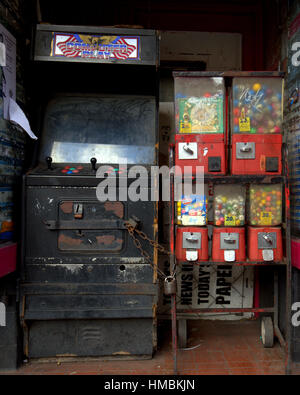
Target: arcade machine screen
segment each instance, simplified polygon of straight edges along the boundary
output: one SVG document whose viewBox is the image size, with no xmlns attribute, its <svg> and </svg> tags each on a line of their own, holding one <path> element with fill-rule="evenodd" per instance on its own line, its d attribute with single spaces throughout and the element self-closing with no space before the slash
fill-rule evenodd
<svg viewBox="0 0 300 395">
<path fill-rule="evenodd" d="M 155 109 L 155 98 L 132 96 L 123 96 L 113 97 L 64 95 L 56 98 L 49 102 L 45 113 L 39 158 L 39 162 L 45 164 L 45 157 L 51 157 L 54 163 L 90 163 L 91 158 L 95 157 L 98 163 L 109 164 L 127 163 L 132 164 L 155 164 L 155 158 Z"/>
</svg>

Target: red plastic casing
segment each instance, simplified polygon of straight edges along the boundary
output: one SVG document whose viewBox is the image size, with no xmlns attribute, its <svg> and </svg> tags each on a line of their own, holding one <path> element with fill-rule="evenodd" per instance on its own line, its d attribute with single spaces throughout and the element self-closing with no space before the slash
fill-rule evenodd
<svg viewBox="0 0 300 395">
<path fill-rule="evenodd" d="M 221 233 L 239 233 L 239 248 L 235 250 L 235 261 L 246 261 L 245 238 L 245 228 L 241 227 L 214 227 L 213 230 L 212 256 L 212 260 L 218 262 L 225 262 L 224 255 L 224 249 L 221 249 Z"/>
<path fill-rule="evenodd" d="M 276 241 L 276 248 L 273 249 L 274 261 L 281 261 L 283 257 L 282 238 L 281 227 L 255 227 L 249 226 L 248 229 L 247 241 L 248 251 L 248 257 L 250 261 L 264 261 L 262 251 L 264 250 L 258 247 L 258 233 L 266 233 L 273 232 L 277 234 Z"/>
<path fill-rule="evenodd" d="M 201 249 L 197 249 L 198 253 L 198 261 L 207 261 L 209 257 L 208 252 L 208 229 L 205 227 L 177 227 L 176 236 L 176 247 L 175 249 L 176 259 L 181 262 L 186 261 L 186 249 L 182 248 L 183 238 L 183 233 L 185 232 L 196 233 L 201 233 Z"/>
<path fill-rule="evenodd" d="M 0 278 L 9 274 L 15 271 L 16 269 L 17 244 L 17 243 L 8 242 L 0 246 Z"/>
<path fill-rule="evenodd" d="M 296 238 L 292 238 L 291 241 L 291 257 L 292 265 L 298 269 L 300 269 L 300 239 Z"/>
<path fill-rule="evenodd" d="M 282 134 L 233 134 L 232 139 L 231 171 L 232 175 L 245 175 L 249 174 L 262 175 L 266 174 L 271 175 L 282 174 Z M 236 159 L 236 143 L 255 143 L 255 159 Z M 266 157 L 274 158 L 278 158 L 278 171 L 267 171 L 266 166 Z"/>
<path fill-rule="evenodd" d="M 217 174 L 226 175 L 226 155 L 225 151 L 224 134 L 175 134 L 175 165 L 180 167 L 183 175 L 184 170 L 184 166 L 193 166 L 192 174 L 196 174 L 196 166 L 204 166 L 204 174 Z M 197 159 L 179 159 L 179 143 L 197 143 L 197 147 L 198 153 Z M 220 171 L 210 171 L 209 166 L 209 157 L 220 157 Z"/>
</svg>

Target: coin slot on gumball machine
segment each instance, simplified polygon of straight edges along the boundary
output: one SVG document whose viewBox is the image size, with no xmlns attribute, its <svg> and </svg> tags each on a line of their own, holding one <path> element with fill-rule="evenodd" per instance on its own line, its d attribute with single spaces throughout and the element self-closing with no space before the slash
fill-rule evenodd
<svg viewBox="0 0 300 395">
<path fill-rule="evenodd" d="M 190 166 L 194 175 L 197 171 L 202 172 L 202 169 L 197 169 L 196 166 L 203 166 L 205 174 L 225 174 L 226 170 L 225 151 L 225 108 L 226 96 L 224 79 L 221 77 L 205 77 L 193 72 L 173 72 L 175 92 L 175 121 L 176 125 L 175 146 L 175 165 L 181 168 L 182 172 L 185 166 Z"/>
<path fill-rule="evenodd" d="M 283 78 L 279 77 L 262 77 L 258 78 L 254 77 L 234 77 L 232 85 L 232 100 L 231 121 L 232 143 L 231 170 L 232 174 L 253 174 L 257 175 L 264 174 L 281 174 L 282 170 L 281 158 L 282 142 L 282 115 L 283 107 L 282 103 L 283 91 Z"/>
<path fill-rule="evenodd" d="M 273 261 L 277 262 L 281 261 L 283 257 L 282 244 L 282 236 L 280 227 L 256 227 L 248 226 L 248 257 L 250 261 Z"/>
<path fill-rule="evenodd" d="M 282 222 L 282 184 L 251 184 L 249 191 L 249 220 L 248 235 L 248 258 L 252 261 L 281 261 L 283 257 L 282 244 L 282 234 L 280 226 Z"/>
<path fill-rule="evenodd" d="M 246 257 L 245 248 L 245 227 L 214 227 L 213 232 L 212 255 L 212 260 L 216 262 L 226 262 L 245 261 Z"/>
<path fill-rule="evenodd" d="M 176 257 L 178 261 L 184 262 L 207 261 L 208 259 L 208 231 L 207 227 L 199 228 L 201 227 L 181 227 L 177 228 L 176 247 Z"/>
</svg>

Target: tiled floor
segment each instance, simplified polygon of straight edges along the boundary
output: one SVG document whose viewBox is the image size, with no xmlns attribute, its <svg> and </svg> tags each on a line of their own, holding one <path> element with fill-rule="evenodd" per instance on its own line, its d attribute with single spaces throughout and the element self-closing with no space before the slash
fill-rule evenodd
<svg viewBox="0 0 300 395">
<path fill-rule="evenodd" d="M 178 375 L 218 375 L 248 375 L 285 374 L 285 361 L 284 352 L 277 341 L 272 349 L 264 349 L 260 340 L 260 326 L 258 320 L 234 321 L 202 321 L 188 321 L 188 342 L 187 349 L 178 351 L 177 360 Z M 159 324 L 158 333 L 158 349 L 152 359 L 136 361 L 122 360 L 105 361 L 101 360 L 79 361 L 72 361 L 68 362 L 62 361 L 50 362 L 28 362 L 16 371 L 9 371 L 4 374 L 23 375 L 35 375 L 42 374 L 69 375 L 104 374 L 123 375 L 174 375 L 170 323 L 165 321 Z"/>
</svg>

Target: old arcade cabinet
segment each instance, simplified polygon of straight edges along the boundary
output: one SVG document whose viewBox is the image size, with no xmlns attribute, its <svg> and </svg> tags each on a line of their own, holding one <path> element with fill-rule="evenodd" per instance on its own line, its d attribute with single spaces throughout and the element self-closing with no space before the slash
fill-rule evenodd
<svg viewBox="0 0 300 395">
<path fill-rule="evenodd" d="M 141 241 L 143 250 L 150 256 L 152 266 L 136 247 L 125 226 L 127 220 L 138 217 L 140 229 L 154 241 L 157 236 L 157 202 L 125 200 L 126 192 L 135 178 L 126 175 L 134 165 L 142 165 L 149 170 L 151 165 L 156 165 L 158 154 L 157 121 L 158 97 L 157 92 L 158 38 L 155 31 L 149 30 L 38 25 L 36 29 L 32 73 L 34 83 L 32 96 L 35 102 L 36 128 L 40 134 L 33 167 L 24 177 L 24 223 L 20 318 L 24 333 L 24 354 L 30 358 L 77 356 L 112 356 L 150 358 L 156 349 L 157 252 L 147 241 Z M 96 195 L 97 185 L 111 177 L 117 182 L 116 201 L 99 201 Z M 101 179 L 95 176 L 100 165 L 111 165 L 109 170 Z M 146 184 L 146 193 L 150 194 L 150 177 Z"/>
</svg>

